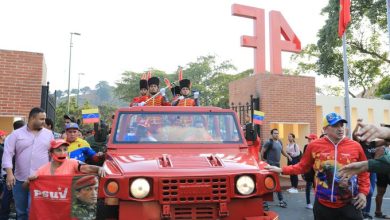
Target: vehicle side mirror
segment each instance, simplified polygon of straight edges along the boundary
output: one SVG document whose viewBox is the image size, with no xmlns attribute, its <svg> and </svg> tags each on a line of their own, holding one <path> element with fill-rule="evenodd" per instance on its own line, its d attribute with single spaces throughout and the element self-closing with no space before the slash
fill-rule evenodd
<svg viewBox="0 0 390 220">
<path fill-rule="evenodd" d="M 245 139 L 248 141 L 254 141 L 256 140 L 256 136 L 252 123 L 249 123 L 245 125 Z"/>
</svg>

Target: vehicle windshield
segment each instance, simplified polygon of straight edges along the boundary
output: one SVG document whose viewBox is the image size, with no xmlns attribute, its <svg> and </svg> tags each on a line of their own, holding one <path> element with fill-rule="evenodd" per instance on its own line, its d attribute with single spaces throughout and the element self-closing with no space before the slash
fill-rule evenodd
<svg viewBox="0 0 390 220">
<path fill-rule="evenodd" d="M 120 113 L 119 116 L 117 126 L 115 130 L 114 143 L 200 143 L 204 144 L 217 143 L 242 143 L 242 139 L 238 130 L 238 126 L 233 113 L 217 113 L 213 112 L 207 113 L 170 113 L 132 112 L 127 113 Z"/>
</svg>

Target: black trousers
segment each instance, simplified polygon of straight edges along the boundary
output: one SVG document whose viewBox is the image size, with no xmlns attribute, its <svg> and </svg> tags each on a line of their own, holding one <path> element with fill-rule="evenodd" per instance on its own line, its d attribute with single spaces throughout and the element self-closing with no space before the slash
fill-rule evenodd
<svg viewBox="0 0 390 220">
<path fill-rule="evenodd" d="M 323 205 L 318 202 L 318 199 L 315 199 L 315 201 L 313 209 L 314 219 L 317 220 L 363 220 L 363 218 L 361 210 L 356 209 L 354 205 L 352 204 L 347 204 L 346 206 L 339 208 L 330 208 Z"/>
<path fill-rule="evenodd" d="M 298 186 L 298 176 L 296 175 L 290 175 L 290 179 L 291 185 L 292 187 L 297 188 Z M 299 163 L 299 157 L 292 157 L 292 161 L 290 161 L 292 162 L 288 161 L 288 165 L 294 165 L 298 163 Z"/>
</svg>

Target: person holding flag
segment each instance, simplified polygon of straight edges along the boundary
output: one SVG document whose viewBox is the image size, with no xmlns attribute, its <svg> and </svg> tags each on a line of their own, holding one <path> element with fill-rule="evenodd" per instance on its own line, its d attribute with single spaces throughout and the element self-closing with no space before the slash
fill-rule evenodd
<svg viewBox="0 0 390 220">
<path fill-rule="evenodd" d="M 46 175 L 63 175 L 88 174 L 96 174 L 101 177 L 105 177 L 105 172 L 103 168 L 98 166 L 92 165 L 88 165 L 81 161 L 74 159 L 68 159 L 68 151 L 69 143 L 62 139 L 51 140 L 49 154 L 52 159 L 51 161 L 39 168 L 35 174 L 30 176 L 27 181 L 24 182 L 23 185 L 27 189 L 31 181 L 36 180 L 39 176 Z"/>
</svg>

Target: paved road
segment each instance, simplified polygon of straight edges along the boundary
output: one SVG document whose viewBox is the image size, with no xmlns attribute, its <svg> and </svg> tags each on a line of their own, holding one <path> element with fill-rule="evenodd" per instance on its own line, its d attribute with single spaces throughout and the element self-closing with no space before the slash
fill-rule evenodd
<svg viewBox="0 0 390 220">
<path fill-rule="evenodd" d="M 305 205 L 306 207 L 305 192 L 301 190 L 296 194 L 292 194 L 285 191 L 282 193 L 285 199 L 288 204 L 288 208 L 282 208 L 276 205 L 278 204 L 276 194 L 274 194 L 274 202 L 269 202 L 270 205 L 270 209 L 276 211 L 279 215 L 279 220 L 307 220 L 314 219 L 313 215 L 312 210 L 306 209 Z M 384 198 L 382 206 L 382 212 L 386 214 L 390 215 L 390 188 L 388 187 L 387 191 Z M 375 197 L 373 197 L 372 202 L 371 211 L 370 215 L 374 216 L 375 206 Z M 315 195 L 312 194 L 312 201 Z M 376 195 L 376 192 L 373 194 Z M 373 218 L 376 219 L 378 218 Z"/>
</svg>

